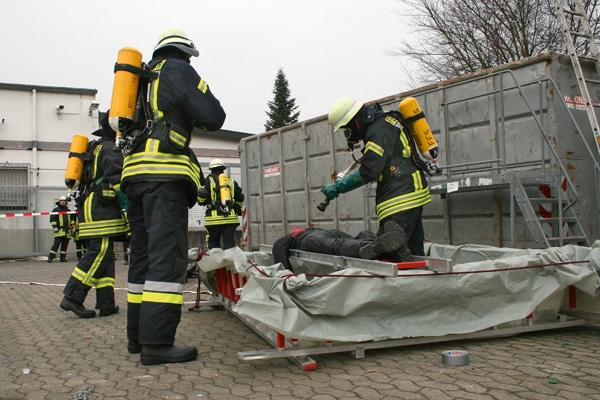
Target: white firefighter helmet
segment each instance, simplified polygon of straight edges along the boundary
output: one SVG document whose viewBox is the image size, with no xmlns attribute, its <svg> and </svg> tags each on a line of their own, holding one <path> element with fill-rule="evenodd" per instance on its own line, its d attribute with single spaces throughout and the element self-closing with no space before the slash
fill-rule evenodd
<svg viewBox="0 0 600 400">
<path fill-rule="evenodd" d="M 60 196 L 58 200 L 57 200 L 55 204 L 58 205 L 59 205 L 59 202 L 62 201 L 69 202 L 70 198 L 66 197 L 68 196 L 61 195 L 63 196 Z"/>
<path fill-rule="evenodd" d="M 182 30 L 178 28 L 171 27 L 164 30 L 159 36 L 159 40 L 157 44 L 154 49 L 155 51 L 161 48 L 168 46 L 173 46 L 191 56 L 197 57 L 199 55 L 199 51 L 195 47 L 192 41 L 188 38 L 186 33 Z"/>
<path fill-rule="evenodd" d="M 341 127 L 347 125 L 352 119 L 356 115 L 363 105 L 363 103 L 359 102 L 347 97 L 345 97 L 336 101 L 332 107 L 329 113 L 328 117 L 329 121 L 333 127 L 333 132 L 337 131 Z"/>
<path fill-rule="evenodd" d="M 225 171 L 226 167 L 224 163 L 221 159 L 214 159 L 210 162 L 209 167 L 209 169 L 212 170 L 212 169 L 221 168 Z"/>
</svg>

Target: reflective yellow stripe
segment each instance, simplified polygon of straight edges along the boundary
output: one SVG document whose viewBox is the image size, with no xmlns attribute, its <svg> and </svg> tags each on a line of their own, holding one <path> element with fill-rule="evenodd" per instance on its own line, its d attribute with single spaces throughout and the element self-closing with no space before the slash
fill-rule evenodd
<svg viewBox="0 0 600 400">
<path fill-rule="evenodd" d="M 376 143 L 369 141 L 365 146 L 365 154 L 369 151 L 371 151 L 381 157 L 384 155 L 384 149 Z"/>
<path fill-rule="evenodd" d="M 129 155 L 125 159 L 121 180 L 124 181 L 126 178 L 139 175 L 182 175 L 187 176 L 198 186 L 200 182 L 200 167 L 191 161 L 187 155 L 180 155 L 158 152 L 158 147 L 159 141 L 151 139 L 147 140 L 146 151 Z"/>
<path fill-rule="evenodd" d="M 92 192 L 84 201 L 84 217 L 85 221 L 93 221 L 92 215 L 93 201 L 93 194 Z"/>
<path fill-rule="evenodd" d="M 412 175 L 413 180 L 413 184 L 416 190 L 422 190 L 424 186 L 423 180 L 421 178 L 421 173 L 420 175 L 419 171 L 415 171 Z"/>
<path fill-rule="evenodd" d="M 130 303 L 137 304 L 141 304 L 142 302 L 142 294 L 129 292 L 128 291 L 127 300 Z"/>
<path fill-rule="evenodd" d="M 123 216 L 122 218 L 99 221 L 83 222 L 79 223 L 79 234 L 81 238 L 100 236 L 107 236 L 115 234 L 126 233 L 129 229 L 128 222 Z"/>
<path fill-rule="evenodd" d="M 142 296 L 142 302 L 149 302 L 169 304 L 174 304 L 179 305 L 183 304 L 183 295 L 181 294 L 170 293 L 156 292 L 151 292 L 145 291 Z"/>
<path fill-rule="evenodd" d="M 105 198 L 110 198 L 114 199 L 115 195 L 115 191 L 112 189 L 108 189 L 106 190 L 102 190 L 102 196 Z"/>
<path fill-rule="evenodd" d="M 376 206 L 376 211 L 378 216 L 378 220 L 380 221 L 394 214 L 421 206 L 423 206 L 431 202 L 431 198 L 429 188 L 421 189 L 414 192 L 395 197 L 382 202 Z"/>
<path fill-rule="evenodd" d="M 96 281 L 93 277 L 99 267 L 101 263 L 105 258 L 109 243 L 109 238 L 102 238 L 101 243 L 100 250 L 98 254 L 94 259 L 90 268 L 86 273 L 80 269 L 76 267 L 71 275 L 82 283 L 88 286 L 93 286 Z"/>
<path fill-rule="evenodd" d="M 412 157 L 412 150 L 410 144 L 409 139 L 407 135 L 403 130 L 401 127 L 400 132 L 400 141 L 402 142 L 403 148 L 402 153 L 403 157 L 408 158 Z"/>
<path fill-rule="evenodd" d="M 208 85 L 206 81 L 205 81 L 201 78 L 199 83 L 197 87 L 204 95 L 208 89 Z"/>
<path fill-rule="evenodd" d="M 240 224 L 239 219 L 237 215 L 236 216 L 234 211 L 230 214 L 226 216 L 221 215 L 220 216 L 216 210 L 212 210 L 209 216 L 208 213 L 205 218 L 205 226 L 217 225 L 226 224 Z"/>
<path fill-rule="evenodd" d="M 152 153 L 159 153 L 159 150 L 160 140 L 156 139 L 148 139 L 145 144 L 145 152 Z"/>
<path fill-rule="evenodd" d="M 106 277 L 99 279 L 95 284 L 96 288 L 114 287 L 115 281 L 115 279 L 110 277 Z"/>
<path fill-rule="evenodd" d="M 150 102 L 152 109 L 154 112 L 154 120 L 156 121 L 164 116 L 163 111 L 159 110 L 157 102 L 158 102 L 158 90 L 160 78 L 160 74 L 159 77 L 151 82 L 150 97 Z M 154 72 L 159 72 L 162 68 L 166 60 L 163 60 L 157 64 L 153 69 Z"/>
<path fill-rule="evenodd" d="M 185 146 L 186 142 L 186 138 L 182 135 L 173 130 L 170 130 L 169 135 L 169 139 L 174 143 L 178 145 L 183 148 Z"/>
</svg>

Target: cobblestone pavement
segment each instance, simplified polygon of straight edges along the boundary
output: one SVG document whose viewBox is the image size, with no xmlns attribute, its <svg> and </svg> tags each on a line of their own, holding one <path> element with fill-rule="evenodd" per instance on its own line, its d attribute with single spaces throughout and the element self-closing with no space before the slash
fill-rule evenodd
<svg viewBox="0 0 600 400">
<path fill-rule="evenodd" d="M 230 312 L 209 308 L 204 311 L 187 311 L 196 300 L 196 281 L 186 284 L 185 307 L 177 335 L 177 343 L 198 346 L 200 354 L 196 361 L 180 364 L 145 366 L 139 362 L 139 355 L 129 354 L 126 349 L 126 266 L 117 260 L 117 283 L 116 298 L 122 312 L 113 316 L 81 319 L 58 308 L 63 288 L 76 262 L 50 263 L 41 258 L 0 262 L 0 399 L 279 399 L 500 399 L 600 399 L 600 326 L 594 325 L 481 340 L 470 340 L 366 351 L 365 358 L 357 359 L 346 353 L 311 356 L 318 363 L 315 371 L 303 371 L 286 359 L 239 361 L 237 352 L 270 348 L 261 338 Z M 441 352 L 449 349 L 467 350 L 470 354 L 470 363 L 465 366 L 447 366 L 442 363 Z M 96 294 L 91 290 L 86 306 L 93 306 Z"/>
</svg>

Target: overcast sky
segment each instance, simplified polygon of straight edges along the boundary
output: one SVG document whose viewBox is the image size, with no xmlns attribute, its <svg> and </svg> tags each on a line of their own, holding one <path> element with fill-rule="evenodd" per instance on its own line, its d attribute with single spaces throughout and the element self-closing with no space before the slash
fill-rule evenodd
<svg viewBox="0 0 600 400">
<path fill-rule="evenodd" d="M 403 37 L 412 34 L 410 28 L 400 16 L 403 5 L 396 0 L 184 0 L 154 1 L 101 0 L 96 2 L 77 0 L 18 0 L 4 3 L 0 28 L 0 55 L 0 82 L 96 89 L 102 112 L 110 107 L 114 75 L 113 70 L 119 48 L 128 46 L 135 47 L 142 52 L 145 61 L 149 61 L 161 30 L 171 26 L 183 29 L 199 48 L 200 56 L 192 59 L 192 65 L 207 82 L 227 113 L 224 129 L 253 133 L 263 133 L 268 101 L 273 99 L 273 88 L 278 68 L 283 68 L 300 112 L 300 121 L 328 113 L 330 106 L 340 97 L 349 96 L 361 101 L 375 100 L 410 89 L 405 73 L 406 60 L 388 55 L 386 51 L 398 46 Z"/>
</svg>

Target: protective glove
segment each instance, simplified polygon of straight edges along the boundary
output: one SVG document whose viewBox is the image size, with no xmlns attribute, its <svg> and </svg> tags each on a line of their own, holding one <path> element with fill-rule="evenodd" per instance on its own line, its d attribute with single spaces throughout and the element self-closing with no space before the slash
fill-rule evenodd
<svg viewBox="0 0 600 400">
<path fill-rule="evenodd" d="M 127 195 L 119 189 L 115 190 L 115 191 L 117 195 L 118 199 L 121 209 L 127 211 L 128 207 L 128 202 Z"/>
<path fill-rule="evenodd" d="M 333 184 L 328 184 L 323 186 L 321 190 L 322 193 L 329 199 L 333 199 L 338 197 L 339 193 L 334 182 Z"/>
<path fill-rule="evenodd" d="M 353 190 L 362 186 L 366 183 L 360 175 L 359 169 L 357 169 L 352 172 L 341 179 L 337 180 L 333 184 L 324 185 L 321 190 L 327 198 L 332 199 L 336 198 L 340 193 L 345 193 Z"/>
<path fill-rule="evenodd" d="M 240 204 L 236 203 L 233 205 L 233 209 L 238 217 L 242 215 L 242 206 Z"/>
<path fill-rule="evenodd" d="M 199 187 L 197 195 L 197 201 L 199 205 L 207 205 L 209 198 L 210 194 L 208 190 L 204 187 Z"/>
<path fill-rule="evenodd" d="M 56 228 L 53 228 L 54 233 L 56 233 L 60 230 L 59 229 L 55 227 Z"/>
</svg>

